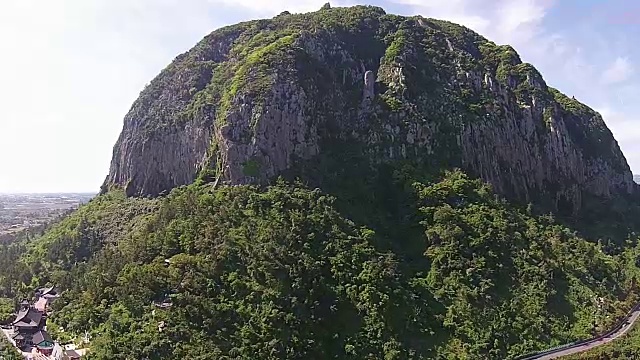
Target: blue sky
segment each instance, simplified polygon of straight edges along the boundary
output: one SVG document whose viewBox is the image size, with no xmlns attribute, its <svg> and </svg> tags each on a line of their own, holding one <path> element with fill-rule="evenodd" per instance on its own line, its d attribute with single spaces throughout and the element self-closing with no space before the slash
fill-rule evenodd
<svg viewBox="0 0 640 360">
<path fill-rule="evenodd" d="M 79 191 L 96 191 L 107 173 L 113 145 L 122 127 L 122 119 L 142 88 L 178 54 L 189 49 L 206 34 L 221 26 L 249 19 L 273 16 L 285 10 L 299 12 L 319 9 L 327 0 L 2 0 L 0 6 L 0 146 L 0 192 Z M 640 3 L 620 0 L 376 0 L 362 3 L 381 5 L 390 13 L 415 14 L 450 20 L 468 26 L 497 43 L 513 45 L 524 60 L 535 64 L 549 84 L 599 110 L 617 138 L 633 170 L 640 174 L 640 90 L 640 51 L 636 40 L 640 35 Z M 333 6 L 357 3 L 346 0 L 332 2 Z"/>
</svg>

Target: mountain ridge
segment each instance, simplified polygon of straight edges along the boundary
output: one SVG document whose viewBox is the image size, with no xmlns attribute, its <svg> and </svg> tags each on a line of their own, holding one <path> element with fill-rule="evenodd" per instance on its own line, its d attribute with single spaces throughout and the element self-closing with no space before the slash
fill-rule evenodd
<svg viewBox="0 0 640 360">
<path fill-rule="evenodd" d="M 177 57 L 143 92 L 126 117 L 122 133 L 115 147 L 110 171 L 102 190 L 121 186 L 130 195 L 157 195 L 203 177 L 231 184 L 265 183 L 302 161 L 319 157 L 337 141 L 361 143 L 373 162 L 413 158 L 461 167 L 493 185 L 497 192 L 526 202 L 544 203 L 569 215 L 579 211 L 587 197 L 624 196 L 635 192 L 631 171 L 611 132 L 597 112 L 547 86 L 539 72 L 529 64 L 523 63 L 511 46 L 498 46 L 464 27 L 433 19 L 388 15 L 379 7 L 360 6 L 351 8 L 327 8 L 311 14 L 282 14 L 274 18 L 247 22 L 214 31 L 190 51 Z"/>
</svg>

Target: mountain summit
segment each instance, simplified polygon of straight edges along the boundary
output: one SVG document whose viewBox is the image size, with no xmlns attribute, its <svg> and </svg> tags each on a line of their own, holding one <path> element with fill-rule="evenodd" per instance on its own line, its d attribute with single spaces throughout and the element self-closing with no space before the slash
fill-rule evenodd
<svg viewBox="0 0 640 360">
<path fill-rule="evenodd" d="M 124 128 L 114 149 L 112 163 L 103 190 L 115 186 L 125 188 L 128 195 L 155 195 L 192 182 L 203 175 L 226 184 L 263 183 L 306 161 L 326 156 L 339 144 L 358 146 L 374 163 L 412 159 L 431 166 L 460 167 L 490 183 L 497 192 L 528 202 L 544 202 L 568 214 L 578 211 L 586 198 L 630 194 L 635 186 L 628 164 L 601 116 L 590 108 L 548 86 L 534 66 L 522 62 L 513 47 L 496 44 L 466 28 L 448 22 L 420 17 L 391 16 L 378 7 L 328 8 L 309 14 L 282 14 L 272 19 L 252 21 L 219 29 L 202 40 L 195 48 L 179 56 L 143 91 L 124 120 Z"/>
</svg>

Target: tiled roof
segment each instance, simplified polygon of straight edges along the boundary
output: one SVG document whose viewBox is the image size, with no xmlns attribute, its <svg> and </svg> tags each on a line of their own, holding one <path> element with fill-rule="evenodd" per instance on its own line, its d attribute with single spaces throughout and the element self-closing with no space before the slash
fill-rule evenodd
<svg viewBox="0 0 640 360">
<path fill-rule="evenodd" d="M 53 347 L 53 340 L 49 334 L 45 331 L 44 330 L 40 330 L 33 335 L 32 340 L 33 344 L 37 345 L 42 343 L 46 341 L 47 342 L 52 343 L 51 347 L 52 345 Z"/>
<path fill-rule="evenodd" d="M 53 286 L 46 288 L 42 288 L 38 290 L 42 296 L 50 294 L 55 294 L 54 287 L 55 286 Z"/>
<path fill-rule="evenodd" d="M 31 322 L 27 322 L 21 321 L 19 322 L 15 322 L 13 325 L 17 327 L 35 327 L 38 325 Z"/>
<path fill-rule="evenodd" d="M 73 350 L 66 350 L 65 352 L 68 357 L 80 357 L 80 354 L 77 352 Z"/>
<path fill-rule="evenodd" d="M 48 299 L 44 297 L 41 297 L 35 304 L 34 306 L 37 310 L 42 311 L 44 311 L 45 310 L 48 303 Z"/>
<path fill-rule="evenodd" d="M 30 309 L 24 310 L 19 312 L 13 324 L 14 326 L 25 327 L 32 326 L 34 327 L 39 325 L 41 321 L 43 314 L 42 312 L 37 310 L 33 308 L 28 308 Z"/>
<path fill-rule="evenodd" d="M 14 322 L 14 324 L 23 320 L 27 315 L 29 311 L 29 309 L 25 309 L 27 310 L 23 310 L 19 311 Z"/>
</svg>

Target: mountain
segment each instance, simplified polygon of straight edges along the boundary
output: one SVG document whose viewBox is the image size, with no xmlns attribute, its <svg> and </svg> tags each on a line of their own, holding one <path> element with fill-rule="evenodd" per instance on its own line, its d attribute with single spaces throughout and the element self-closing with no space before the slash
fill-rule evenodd
<svg viewBox="0 0 640 360">
<path fill-rule="evenodd" d="M 142 91 L 126 118 L 101 195 L 40 234 L 25 234 L 12 243 L 0 245 L 0 296 L 19 302 L 40 286 L 56 285 L 62 293 L 47 320 L 52 336 L 64 343 L 90 333 L 90 359 L 430 359 L 435 358 L 506 359 L 585 338 L 605 330 L 639 300 L 640 248 L 637 236 L 640 200 L 625 158 L 599 113 L 547 86 L 533 66 L 522 63 L 511 46 L 499 46 L 461 26 L 439 20 L 391 15 L 376 7 L 331 8 L 328 4 L 318 12 L 277 16 L 218 29 L 172 63 Z"/>
<path fill-rule="evenodd" d="M 636 182 L 638 184 L 640 184 L 640 175 L 635 175 L 633 176 L 634 182 Z"/>
<path fill-rule="evenodd" d="M 110 171 L 103 188 L 124 187 L 129 195 L 156 195 L 190 183 L 204 173 L 227 184 L 264 183 L 301 163 L 327 156 L 341 144 L 360 147 L 374 163 L 407 159 L 447 166 L 458 166 L 490 183 L 498 193 L 513 196 L 526 202 L 546 202 L 568 214 L 579 210 L 586 198 L 632 193 L 634 188 L 631 171 L 613 136 L 598 113 L 548 86 L 534 66 L 522 62 L 513 47 L 498 45 L 461 26 L 433 19 L 389 15 L 377 7 L 357 7 L 348 9 L 327 9 L 311 14 L 281 14 L 273 19 L 253 21 L 219 29 L 206 37 L 190 51 L 177 57 L 142 93 L 125 118 L 123 131 L 114 149 Z"/>
</svg>

